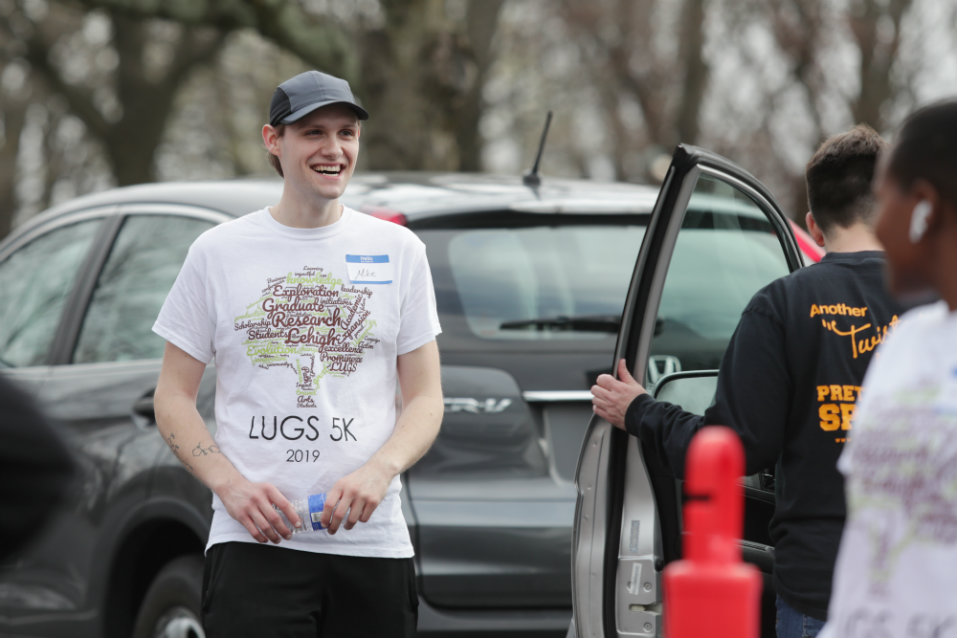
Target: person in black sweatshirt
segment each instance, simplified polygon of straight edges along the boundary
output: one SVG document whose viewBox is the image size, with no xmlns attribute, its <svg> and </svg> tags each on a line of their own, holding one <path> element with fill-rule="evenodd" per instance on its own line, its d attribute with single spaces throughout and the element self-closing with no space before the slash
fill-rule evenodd
<svg viewBox="0 0 957 638">
<path fill-rule="evenodd" d="M 703 425 L 724 424 L 737 432 L 745 449 L 747 474 L 775 466 L 776 507 L 769 530 L 775 546 L 774 584 L 777 595 L 777 638 L 814 637 L 826 618 L 833 570 L 846 510 L 843 479 L 836 466 L 847 437 L 865 371 L 875 349 L 904 310 L 885 290 L 883 253 L 873 231 L 875 208 L 871 185 L 877 159 L 885 144 L 874 129 L 861 125 L 825 141 L 807 164 L 806 179 L 810 210 L 805 218 L 811 236 L 828 251 L 822 261 L 774 281 L 756 293 L 743 312 L 720 365 L 715 401 L 702 417 L 652 398 L 629 372 L 623 360 L 618 363 L 617 376 L 601 374 L 592 388 L 594 413 L 650 444 L 677 478 L 684 475 L 684 459 L 692 437 Z"/>
</svg>

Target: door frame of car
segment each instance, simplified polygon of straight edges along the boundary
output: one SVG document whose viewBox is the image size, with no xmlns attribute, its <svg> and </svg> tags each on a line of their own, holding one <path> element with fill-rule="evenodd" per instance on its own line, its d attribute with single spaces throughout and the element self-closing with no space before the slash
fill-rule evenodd
<svg viewBox="0 0 957 638">
<path fill-rule="evenodd" d="M 619 636 L 618 629 L 630 636 L 655 636 L 661 634 L 661 572 L 667 563 L 680 556 L 680 529 L 672 521 L 680 520 L 675 509 L 679 507 L 677 494 L 663 494 L 653 488 L 654 458 L 646 458 L 638 441 L 597 416 L 590 419 L 580 455 L 576 476 L 577 498 L 572 547 L 572 594 L 574 631 L 580 636 Z M 790 272 L 802 267 L 801 253 L 786 218 L 768 190 L 751 174 L 723 157 L 693 146 L 678 145 L 673 156 L 638 255 L 624 307 L 613 364 L 623 357 L 637 380 L 643 384 L 658 312 L 669 264 L 691 195 L 700 176 L 709 175 L 731 184 L 747 194 L 766 215 L 778 237 Z M 628 558 L 619 558 L 623 520 L 630 521 Z M 651 524 L 656 534 L 638 534 L 639 526 L 647 530 Z"/>
</svg>

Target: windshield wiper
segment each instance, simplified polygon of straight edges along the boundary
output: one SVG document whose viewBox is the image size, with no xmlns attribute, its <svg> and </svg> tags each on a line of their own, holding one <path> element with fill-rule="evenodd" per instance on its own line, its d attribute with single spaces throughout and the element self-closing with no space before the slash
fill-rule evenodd
<svg viewBox="0 0 957 638">
<path fill-rule="evenodd" d="M 620 326 L 621 315 L 593 315 L 571 316 L 560 315 L 553 317 L 547 317 L 524 320 L 507 321 L 500 324 L 499 328 L 503 330 L 512 330 L 532 327 L 538 330 L 567 330 L 617 333 Z"/>
</svg>

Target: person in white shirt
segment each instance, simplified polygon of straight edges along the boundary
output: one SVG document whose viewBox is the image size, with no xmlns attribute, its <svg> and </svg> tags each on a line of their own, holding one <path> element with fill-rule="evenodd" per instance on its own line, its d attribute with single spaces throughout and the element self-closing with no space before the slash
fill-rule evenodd
<svg viewBox="0 0 957 638">
<path fill-rule="evenodd" d="M 401 475 L 428 450 L 439 430 L 443 409 L 436 336 L 440 331 L 431 276 L 423 243 L 409 229 L 348 209 L 339 200 L 356 166 L 362 121 L 368 117 L 344 79 L 310 70 L 280 84 L 273 94 L 269 122 L 261 128 L 265 146 L 285 185 L 279 203 L 210 229 L 195 241 L 153 328 L 167 343 L 155 400 L 158 428 L 182 463 L 213 491 L 213 517 L 207 548 L 203 592 L 203 621 L 207 636 L 244 635 L 408 635 L 415 632 L 417 609 L 412 546 L 400 504 Z M 196 407 L 200 377 L 211 362 L 217 373 L 214 437 Z M 306 521 L 300 519 L 291 501 L 323 493 L 326 501 Z M 295 534 L 291 526 L 308 528 L 309 533 Z"/>
<path fill-rule="evenodd" d="M 867 371 L 853 422 L 852 434 L 838 465 L 846 477 L 848 514 L 837 559 L 827 623 L 819 636 L 835 638 L 957 637 L 957 100 L 951 99 L 918 110 L 905 121 L 888 155 L 881 160 L 875 182 L 879 213 L 876 230 L 886 252 L 889 290 L 909 303 L 932 294 L 940 300 L 907 312 L 878 350 Z"/>
</svg>

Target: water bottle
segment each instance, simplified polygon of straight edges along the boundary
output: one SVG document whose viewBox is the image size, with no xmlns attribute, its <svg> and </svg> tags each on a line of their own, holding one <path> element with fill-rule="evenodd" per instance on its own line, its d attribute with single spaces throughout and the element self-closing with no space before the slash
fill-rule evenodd
<svg viewBox="0 0 957 638">
<path fill-rule="evenodd" d="M 326 497 L 325 493 L 311 494 L 308 497 L 290 500 L 292 505 L 302 522 L 302 527 L 296 527 L 286 519 L 285 515 L 279 512 L 284 521 L 294 534 L 313 531 L 317 531 L 325 529 L 321 522 L 321 517 Z"/>
</svg>

